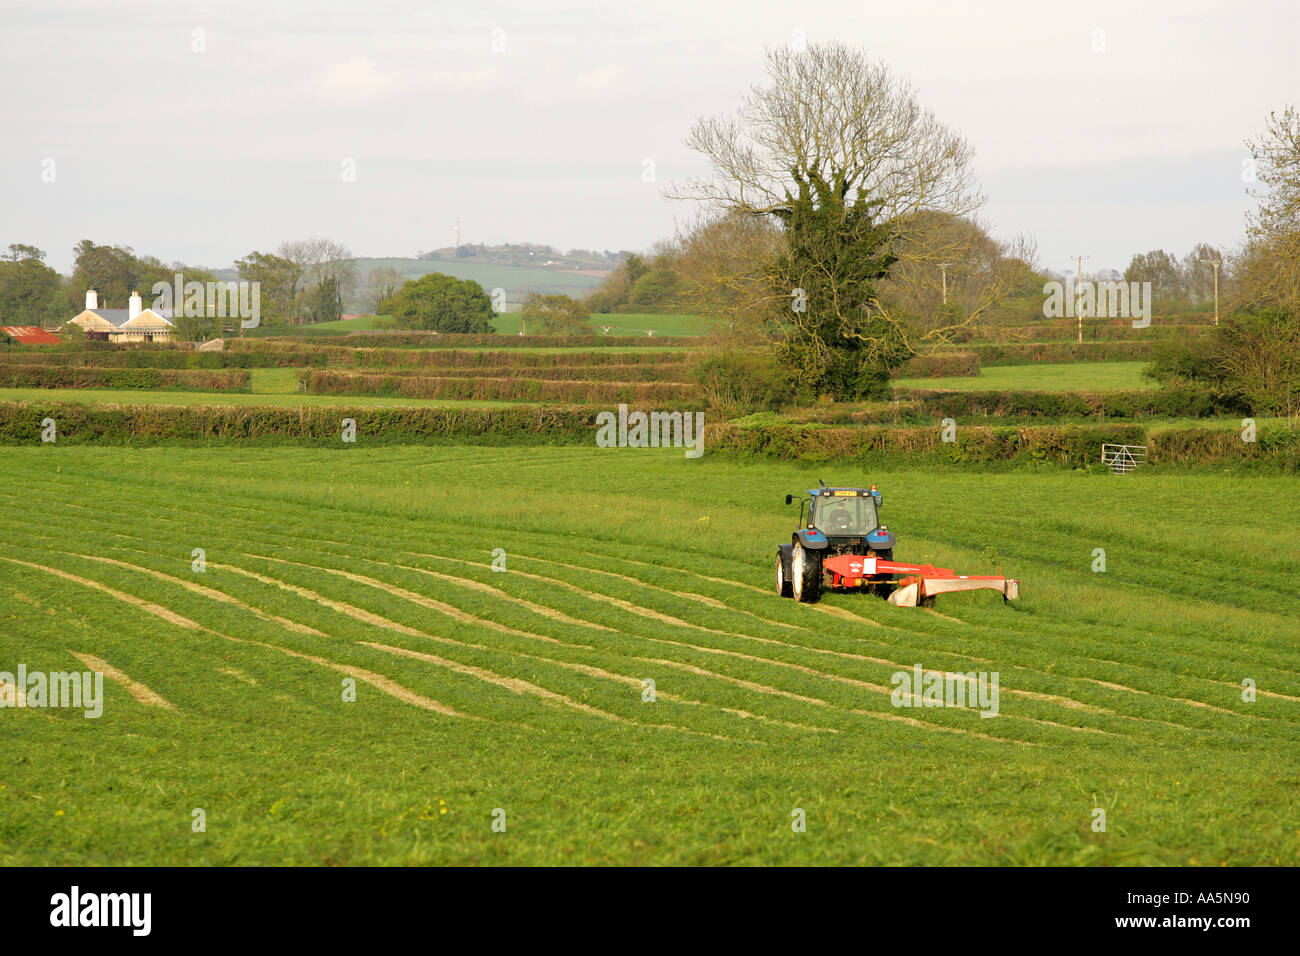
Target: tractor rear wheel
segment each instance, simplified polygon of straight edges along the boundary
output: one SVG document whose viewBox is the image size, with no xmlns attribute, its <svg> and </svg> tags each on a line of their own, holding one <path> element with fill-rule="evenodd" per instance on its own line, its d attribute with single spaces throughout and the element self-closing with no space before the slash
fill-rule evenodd
<svg viewBox="0 0 1300 956">
<path fill-rule="evenodd" d="M 818 552 L 806 550 L 800 543 L 795 543 L 792 552 L 791 568 L 792 588 L 794 598 L 803 603 L 814 603 L 819 600 L 821 592 L 822 576 L 821 556 Z"/>
<path fill-rule="evenodd" d="M 783 598 L 790 598 L 794 595 L 791 582 L 786 576 L 782 552 L 779 549 L 776 554 L 775 565 L 775 578 L 776 590 L 779 596 Z"/>
</svg>

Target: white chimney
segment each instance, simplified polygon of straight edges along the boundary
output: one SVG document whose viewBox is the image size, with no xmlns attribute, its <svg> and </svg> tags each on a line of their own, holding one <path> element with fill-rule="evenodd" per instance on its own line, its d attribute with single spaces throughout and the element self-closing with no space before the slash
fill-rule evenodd
<svg viewBox="0 0 1300 956">
<path fill-rule="evenodd" d="M 85 308 L 88 310 L 94 310 L 98 309 L 97 293 L 95 289 L 91 289 L 86 292 Z"/>
<path fill-rule="evenodd" d="M 137 317 L 142 311 L 142 299 L 138 291 L 133 291 L 129 300 L 128 321 Z"/>
</svg>

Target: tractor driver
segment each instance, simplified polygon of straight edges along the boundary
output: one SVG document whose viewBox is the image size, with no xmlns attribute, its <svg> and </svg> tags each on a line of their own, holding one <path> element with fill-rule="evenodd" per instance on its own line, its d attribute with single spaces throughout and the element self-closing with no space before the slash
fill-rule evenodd
<svg viewBox="0 0 1300 956">
<path fill-rule="evenodd" d="M 854 521 L 852 514 L 846 507 L 844 499 L 837 499 L 835 508 L 828 517 L 829 531 L 847 531 L 853 527 Z"/>
</svg>

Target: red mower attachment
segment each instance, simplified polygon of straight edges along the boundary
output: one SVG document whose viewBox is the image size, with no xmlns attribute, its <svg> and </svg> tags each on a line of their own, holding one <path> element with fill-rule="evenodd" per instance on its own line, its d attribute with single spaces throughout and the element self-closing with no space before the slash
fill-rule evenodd
<svg viewBox="0 0 1300 956">
<path fill-rule="evenodd" d="M 822 566 L 825 572 L 831 575 L 833 588 L 854 588 L 877 582 L 886 576 L 903 575 L 896 582 L 898 586 L 887 599 L 896 606 L 909 607 L 933 603 L 933 598 L 938 594 L 985 589 L 993 590 L 1002 594 L 1005 601 L 1018 599 L 1018 581 L 1001 576 L 978 576 L 958 575 L 951 569 L 938 568 L 932 565 L 914 565 L 855 555 L 839 555 L 824 559 Z"/>
</svg>

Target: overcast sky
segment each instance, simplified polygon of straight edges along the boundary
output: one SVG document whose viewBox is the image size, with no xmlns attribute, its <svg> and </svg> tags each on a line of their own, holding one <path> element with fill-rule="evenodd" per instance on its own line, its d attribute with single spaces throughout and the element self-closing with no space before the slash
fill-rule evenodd
<svg viewBox="0 0 1300 956">
<path fill-rule="evenodd" d="M 458 216 L 465 242 L 529 241 L 596 249 L 643 248 L 670 234 L 691 209 L 661 196 L 671 180 L 706 172 L 682 140 L 695 117 L 731 109 L 750 85 L 761 81 L 764 45 L 833 39 L 860 46 L 911 80 L 922 101 L 972 143 L 994 234 L 1036 236 L 1043 266 L 1063 270 L 1075 254 L 1090 256 L 1084 268 L 1124 268 L 1132 253 L 1159 247 L 1182 256 L 1197 240 L 1230 246 L 1240 239 L 1248 199 L 1242 179 L 1243 140 L 1260 134 L 1268 113 L 1300 99 L 1300 4 L 1296 0 L 1080 2 L 949 0 L 838 3 L 690 2 L 289 2 L 274 0 L 64 2 L 0 0 L 0 241 L 38 244 L 61 271 L 70 268 L 72 244 L 81 239 L 133 246 L 138 252 L 215 267 L 291 238 L 330 236 L 364 256 L 406 256 L 452 243 Z M 643 182 L 644 160 L 653 159 L 656 183 Z"/>
</svg>

